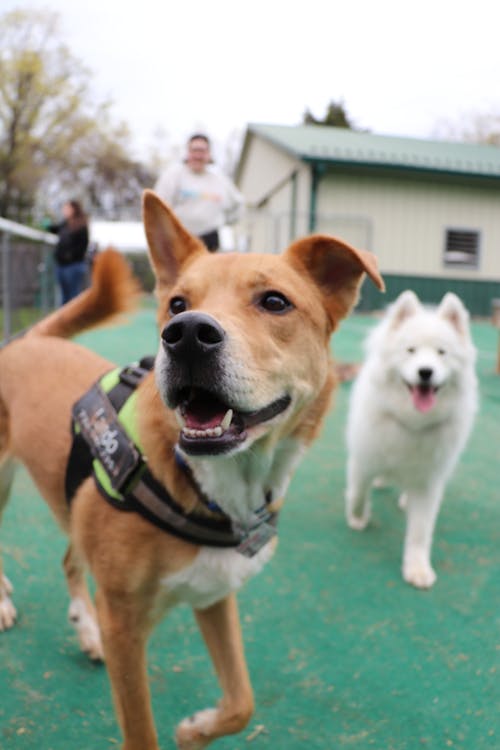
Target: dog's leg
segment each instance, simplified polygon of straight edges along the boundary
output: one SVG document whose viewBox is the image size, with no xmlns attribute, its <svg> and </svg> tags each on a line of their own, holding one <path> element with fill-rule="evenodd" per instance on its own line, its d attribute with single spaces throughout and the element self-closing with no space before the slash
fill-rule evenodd
<svg viewBox="0 0 500 750">
<path fill-rule="evenodd" d="M 92 602 L 87 585 L 84 565 L 70 543 L 67 549 L 63 563 L 64 570 L 70 595 L 70 603 L 68 613 L 69 620 L 76 629 L 82 651 L 88 654 L 91 659 L 98 660 L 103 660 L 103 652 L 95 608 Z"/>
<path fill-rule="evenodd" d="M 159 750 L 152 711 L 146 664 L 146 644 L 151 625 L 147 618 L 152 609 L 152 602 L 136 594 L 119 593 L 115 594 L 106 593 L 98 589 L 96 596 L 96 602 L 106 664 L 111 683 L 116 710 L 124 739 L 122 750 Z"/>
<path fill-rule="evenodd" d="M 17 615 L 16 610 L 10 596 L 12 592 L 12 585 L 3 572 L 3 565 L 1 555 L 0 556 L 0 631 L 8 629 L 14 625 Z M 8 500 L 15 472 L 15 462 L 5 457 L 0 467 L 0 520 L 5 506 Z"/>
<path fill-rule="evenodd" d="M 431 487 L 432 491 L 427 494 L 410 491 L 406 493 L 406 507 L 407 519 L 403 558 L 403 576 L 404 580 L 418 588 L 429 588 L 436 582 L 436 575 L 431 564 L 431 548 L 434 529 L 443 494 L 444 487 Z"/>
<path fill-rule="evenodd" d="M 7 577 L 2 572 L 2 565 L 0 559 L 0 632 L 10 628 L 14 625 L 17 615 L 17 613 L 10 596 L 12 592 L 12 585 Z"/>
<path fill-rule="evenodd" d="M 232 595 L 205 610 L 195 612 L 197 620 L 214 664 L 223 693 L 223 697 L 216 708 L 205 709 L 182 721 L 177 728 L 176 737 L 179 750 L 200 750 L 217 737 L 239 732 L 246 726 L 253 712 L 254 705 L 252 690 L 244 655 L 237 605 L 235 596 Z"/>
<path fill-rule="evenodd" d="M 350 458 L 348 462 L 347 475 L 347 486 L 345 498 L 345 510 L 347 523 L 353 529 L 359 531 L 364 530 L 370 521 L 371 513 L 371 479 L 363 474 L 359 467 L 357 462 Z"/>
</svg>

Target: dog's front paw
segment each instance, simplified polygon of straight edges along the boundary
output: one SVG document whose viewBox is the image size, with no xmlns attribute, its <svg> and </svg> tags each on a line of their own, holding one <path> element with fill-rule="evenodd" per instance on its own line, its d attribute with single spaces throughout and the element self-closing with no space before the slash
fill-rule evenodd
<svg viewBox="0 0 500 750">
<path fill-rule="evenodd" d="M 428 589 L 432 587 L 437 578 L 436 574 L 429 562 L 421 560 L 411 560 L 404 563 L 403 568 L 403 577 L 406 582 L 420 589 Z"/>
<path fill-rule="evenodd" d="M 95 661 L 104 661 L 104 655 L 99 628 L 94 618 L 88 611 L 83 600 L 75 597 L 70 604 L 68 614 L 68 618 L 75 628 L 78 634 L 81 650 L 89 656 L 89 658 Z"/>
<path fill-rule="evenodd" d="M 17 612 L 9 595 L 12 593 L 12 585 L 5 575 L 1 577 L 0 584 L 0 631 L 3 631 L 13 627 L 17 616 Z"/>
<path fill-rule="evenodd" d="M 364 530 L 369 524 L 371 517 L 371 503 L 369 499 L 348 487 L 345 494 L 345 515 L 348 526 L 353 530 L 360 531 Z"/>
<path fill-rule="evenodd" d="M 364 513 L 361 517 L 357 516 L 352 513 L 348 513 L 346 517 L 347 522 L 349 527 L 354 530 L 359 531 L 365 530 L 369 523 L 370 519 L 370 513 Z"/>
<path fill-rule="evenodd" d="M 196 713 L 192 716 L 185 719 L 178 725 L 175 737 L 178 749 L 181 750 L 200 750 L 208 745 L 211 740 L 211 736 L 214 727 L 217 711 L 216 709 L 206 709 Z"/>
</svg>

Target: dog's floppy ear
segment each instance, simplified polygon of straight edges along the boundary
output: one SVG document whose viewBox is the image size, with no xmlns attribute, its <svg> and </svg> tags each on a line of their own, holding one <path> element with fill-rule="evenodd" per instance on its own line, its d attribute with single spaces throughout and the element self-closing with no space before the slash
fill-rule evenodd
<svg viewBox="0 0 500 750">
<path fill-rule="evenodd" d="M 453 293 L 448 292 L 443 298 L 437 310 L 438 314 L 451 324 L 463 338 L 469 338 L 469 313 L 458 296 Z"/>
<path fill-rule="evenodd" d="M 371 252 L 356 249 L 334 237 L 326 235 L 315 235 L 294 242 L 286 251 L 284 257 L 301 274 L 306 274 L 312 279 L 322 292 L 325 306 L 334 329 L 337 321 L 345 317 L 357 301 L 362 279 L 365 273 L 369 276 L 381 291 L 385 290 L 384 282 L 378 271 L 376 257 Z"/>
<path fill-rule="evenodd" d="M 145 190 L 143 196 L 143 220 L 150 253 L 150 258 L 157 282 L 158 287 L 172 285 L 178 277 L 180 269 L 187 259 L 197 253 L 207 252 L 203 244 L 186 230 L 169 207 L 151 190 Z"/>
<path fill-rule="evenodd" d="M 390 318 L 390 328 L 398 328 L 406 319 L 414 315 L 422 309 L 422 306 L 416 294 L 411 290 L 405 290 L 398 296 L 391 306 L 389 314 Z"/>
</svg>

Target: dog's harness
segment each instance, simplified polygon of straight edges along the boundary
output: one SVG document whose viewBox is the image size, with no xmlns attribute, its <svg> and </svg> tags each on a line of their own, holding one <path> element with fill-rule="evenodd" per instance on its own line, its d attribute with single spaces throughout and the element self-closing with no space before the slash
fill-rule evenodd
<svg viewBox="0 0 500 750">
<path fill-rule="evenodd" d="M 210 510 L 217 513 L 217 518 L 186 512 L 174 499 L 163 484 L 157 481 L 149 469 L 141 449 L 135 421 L 136 388 L 153 368 L 154 358 L 146 357 L 137 364 L 108 372 L 82 397 L 74 404 L 72 412 L 72 429 L 73 441 L 67 466 L 65 486 L 67 502 L 71 502 L 80 484 L 92 474 L 102 497 L 119 510 L 138 513 L 158 527 L 185 540 L 196 544 L 226 548 L 235 548 L 246 557 L 252 557 L 276 534 L 277 514 L 268 508 L 272 498 L 268 495 L 262 508 L 256 512 L 250 529 L 242 528 L 223 512 L 216 503 L 205 496 L 178 449 L 174 452 L 177 464 L 183 471 L 203 504 Z"/>
</svg>

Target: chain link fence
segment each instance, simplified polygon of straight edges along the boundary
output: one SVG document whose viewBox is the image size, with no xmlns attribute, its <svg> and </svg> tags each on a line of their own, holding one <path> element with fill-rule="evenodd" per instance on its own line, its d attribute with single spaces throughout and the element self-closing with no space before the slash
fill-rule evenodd
<svg viewBox="0 0 500 750">
<path fill-rule="evenodd" d="M 1 335 L 3 344 L 23 331 L 55 307 L 57 298 L 57 290 L 52 258 L 53 254 L 52 249 L 57 240 L 54 235 L 32 229 L 8 220 L 0 218 L 0 232 L 1 252 L 0 275 Z"/>
</svg>

